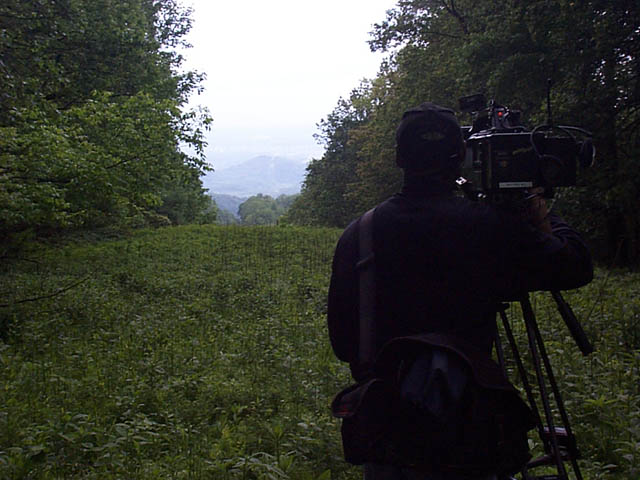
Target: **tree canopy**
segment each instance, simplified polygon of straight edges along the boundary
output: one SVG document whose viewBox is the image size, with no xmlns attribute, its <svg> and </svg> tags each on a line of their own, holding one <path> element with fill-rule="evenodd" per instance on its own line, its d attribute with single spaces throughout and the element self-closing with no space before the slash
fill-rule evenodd
<svg viewBox="0 0 640 480">
<path fill-rule="evenodd" d="M 397 189 L 401 180 L 394 162 L 394 132 L 403 111 L 424 101 L 431 101 L 456 109 L 461 96 L 478 93 L 521 111 L 526 123 L 532 126 L 546 122 L 547 79 L 552 83 L 551 98 L 554 121 L 579 126 L 593 132 L 598 155 L 596 168 L 581 177 L 580 186 L 560 190 L 556 200 L 566 216 L 587 234 L 603 253 L 632 262 L 640 261 L 640 218 L 638 204 L 640 181 L 634 173 L 640 153 L 640 8 L 636 0 L 623 0 L 619 2 L 547 0 L 496 2 L 475 2 L 471 0 L 401 0 L 374 29 L 369 42 L 372 50 L 386 52 L 388 56 L 376 78 L 356 88 L 348 99 L 340 99 L 336 108 L 320 125 L 326 148 L 324 155 L 309 165 L 301 196 L 292 207 L 291 214 L 297 222 L 341 226 Z"/>
<path fill-rule="evenodd" d="M 280 218 L 285 214 L 296 197 L 296 195 L 280 195 L 275 199 L 269 195 L 259 194 L 250 197 L 239 206 L 238 212 L 242 225 L 273 225 L 277 224 Z"/>
<path fill-rule="evenodd" d="M 188 96 L 199 88 L 202 74 L 181 71 L 182 58 L 178 52 L 191 25 L 190 12 L 174 0 L 132 0 L 125 2 L 113 0 L 5 0 L 0 7 L 0 160 L 0 240 L 4 241 L 23 231 L 111 225 L 134 225 L 160 219 L 181 223 L 194 220 L 209 206 L 199 176 L 208 168 L 203 155 L 203 133 L 211 121 L 207 111 L 185 110 Z"/>
</svg>

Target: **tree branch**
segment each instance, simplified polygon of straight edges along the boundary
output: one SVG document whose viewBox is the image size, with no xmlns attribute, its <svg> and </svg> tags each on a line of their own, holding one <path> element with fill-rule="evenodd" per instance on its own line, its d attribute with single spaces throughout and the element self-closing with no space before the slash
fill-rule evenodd
<svg viewBox="0 0 640 480">
<path fill-rule="evenodd" d="M 62 288 L 53 293 L 37 297 L 28 298 L 11 303 L 5 304 L 0 304 L 0 308 L 5 308 L 14 306 L 20 304 L 37 301 L 50 298 L 57 296 L 78 286 L 86 281 L 91 277 L 87 276 L 77 282 Z"/>
<path fill-rule="evenodd" d="M 469 35 L 469 31 L 464 16 L 460 14 L 457 10 L 454 1 L 456 0 L 451 0 L 449 5 L 446 0 L 442 0 L 442 4 L 447 11 L 449 13 L 455 18 L 457 19 L 465 35 Z"/>
</svg>

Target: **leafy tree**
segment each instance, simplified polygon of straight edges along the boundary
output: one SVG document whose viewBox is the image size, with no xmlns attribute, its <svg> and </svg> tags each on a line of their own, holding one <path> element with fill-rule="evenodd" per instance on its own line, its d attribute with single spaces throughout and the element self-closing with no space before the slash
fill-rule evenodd
<svg viewBox="0 0 640 480">
<path fill-rule="evenodd" d="M 193 177 L 190 179 L 184 179 L 184 183 L 181 184 L 171 183 L 166 191 L 162 193 L 160 205 L 153 210 L 158 214 L 166 217 L 172 225 L 181 225 L 194 223 L 203 224 L 216 223 L 220 211 L 217 207 L 212 197 L 205 194 L 200 185 L 199 178 Z"/>
<path fill-rule="evenodd" d="M 117 97 L 134 95 L 143 90 L 158 99 L 172 99 L 182 103 L 202 77 L 194 72 L 178 73 L 183 58 L 173 49 L 185 45 L 183 37 L 191 27 L 190 11 L 181 7 L 176 0 L 134 0 L 126 2 L 111 0 L 63 0 L 52 2 L 33 0 L 6 0 L 0 7 L 0 20 L 3 32 L 0 42 L 3 75 L 9 80 L 5 85 L 3 100 L 14 105 L 35 99 L 53 101 L 58 108 L 65 109 L 90 97 L 94 91 L 110 91 Z M 12 114 L 3 109 L 3 120 Z"/>
<path fill-rule="evenodd" d="M 218 207 L 216 213 L 216 223 L 222 225 L 229 225 L 238 224 L 239 221 L 232 213 L 227 210 L 222 209 Z"/>
<path fill-rule="evenodd" d="M 517 106 L 533 121 L 544 122 L 548 113 L 546 109 L 547 77 L 553 81 L 552 101 L 555 119 L 567 124 L 578 124 L 594 132 L 600 164 L 598 169 L 584 177 L 585 188 L 562 192 L 563 202 L 573 216 L 572 220 L 588 230 L 594 240 L 601 239 L 611 257 L 621 245 L 626 262 L 639 262 L 640 228 L 637 201 L 640 185 L 637 176 L 628 174 L 636 165 L 639 152 L 638 143 L 639 67 L 640 7 L 634 0 L 612 3 L 601 1 L 573 2 L 539 0 L 498 5 L 486 2 L 456 1 L 403 1 L 377 29 L 372 44 L 375 48 L 386 49 L 393 45 L 402 46 L 397 67 L 400 72 L 428 72 L 418 64 L 403 63 L 405 53 L 417 48 L 423 52 L 419 57 L 428 58 L 435 51 L 443 51 L 440 62 L 431 61 L 432 69 L 453 73 L 456 80 L 441 82 L 447 85 L 457 85 L 470 91 L 482 91 L 504 103 Z"/>
<path fill-rule="evenodd" d="M 51 231 L 62 228 L 107 225 L 138 224 L 151 215 L 169 212 L 175 203 L 175 192 L 182 191 L 199 209 L 206 199 L 198 176 L 207 168 L 203 154 L 203 133 L 211 121 L 206 111 L 183 112 L 182 108 L 190 93 L 197 88 L 202 77 L 194 72 L 180 73 L 181 57 L 174 50 L 190 27 L 189 12 L 173 0 L 136 0 L 125 2 L 106 0 L 63 0 L 55 2 L 8 0 L 0 5 L 0 75 L 4 79 L 0 91 L 0 240 L 10 239 L 15 233 L 31 229 Z"/>
<path fill-rule="evenodd" d="M 403 0 L 374 28 L 370 42 L 371 49 L 386 52 L 390 55 L 365 95 L 356 95 L 341 103 L 333 120 L 321 125 L 330 140 L 325 155 L 310 165 L 302 194 L 289 214 L 301 223 L 343 224 L 348 217 L 385 198 L 399 183 L 394 165 L 393 136 L 398 120 L 405 109 L 427 100 L 455 108 L 459 97 L 478 92 L 521 111 L 531 125 L 547 122 L 547 79 L 552 81 L 553 121 L 581 126 L 595 133 L 599 167 L 582 175 L 580 188 L 564 189 L 557 199 L 571 220 L 579 225 L 612 256 L 620 248 L 625 262 L 640 262 L 640 215 L 637 208 L 640 184 L 635 172 L 639 155 L 640 67 L 640 6 L 633 0 L 612 3 L 601 0 L 570 2 L 562 0 L 534 0 L 527 2 L 477 2 L 470 0 Z M 350 116 L 339 112 L 366 111 L 357 122 L 349 122 Z M 343 217 L 340 210 L 346 202 L 351 210 Z"/>
<path fill-rule="evenodd" d="M 297 198 L 299 194 L 295 194 L 291 195 L 282 194 L 275 198 L 276 206 L 279 212 L 286 212 L 291 206 Z"/>
<path fill-rule="evenodd" d="M 280 217 L 284 214 L 293 202 L 294 196 L 281 195 L 275 199 L 268 195 L 258 194 L 249 198 L 239 206 L 239 214 L 242 224 L 247 225 L 275 225 Z"/>
<path fill-rule="evenodd" d="M 312 160 L 307 167 L 301 193 L 285 216 L 283 221 L 300 225 L 310 225 L 317 224 L 329 226 L 345 226 L 358 210 L 359 205 L 349 202 L 346 196 L 351 182 L 357 181 L 357 165 L 359 161 L 357 146 L 353 141 L 353 132 L 358 125 L 362 125 L 370 114 L 368 110 L 369 102 L 370 85 L 363 83 L 359 88 L 354 90 L 348 100 L 340 99 L 333 112 L 320 122 L 320 133 L 315 136 L 318 142 L 325 145 L 325 152 L 322 158 Z"/>
</svg>

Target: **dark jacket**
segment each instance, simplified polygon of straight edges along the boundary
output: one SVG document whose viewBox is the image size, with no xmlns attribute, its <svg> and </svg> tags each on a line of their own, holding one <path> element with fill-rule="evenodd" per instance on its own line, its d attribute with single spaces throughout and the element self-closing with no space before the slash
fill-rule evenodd
<svg viewBox="0 0 640 480">
<path fill-rule="evenodd" d="M 550 215 L 553 235 L 545 234 L 531 226 L 515 214 L 488 204 L 475 202 L 456 196 L 447 189 L 434 184 L 406 189 L 377 206 L 374 216 L 374 245 L 376 268 L 376 344 L 378 349 L 392 338 L 430 332 L 451 333 L 489 352 L 493 341 L 496 305 L 500 302 L 518 299 L 523 293 L 539 290 L 563 290 L 581 287 L 592 279 L 593 271 L 589 252 L 578 234 L 557 216 Z M 362 379 L 358 367 L 358 273 L 355 267 L 358 260 L 358 218 L 345 230 L 338 243 L 334 257 L 328 303 L 328 324 L 331 343 L 337 357 L 351 364 L 352 372 L 356 380 Z"/>
</svg>

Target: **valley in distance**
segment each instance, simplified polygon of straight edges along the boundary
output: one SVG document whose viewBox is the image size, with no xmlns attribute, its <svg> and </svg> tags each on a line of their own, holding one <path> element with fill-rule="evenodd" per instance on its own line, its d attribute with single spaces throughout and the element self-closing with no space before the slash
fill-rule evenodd
<svg viewBox="0 0 640 480">
<path fill-rule="evenodd" d="M 264 155 L 255 157 L 235 165 L 221 168 L 207 174 L 202 178 L 203 184 L 216 203 L 219 209 L 227 211 L 238 217 L 238 207 L 250 197 L 259 194 L 268 195 L 275 198 L 281 195 L 294 195 L 300 192 L 306 169 L 307 163 L 304 159 L 298 159 L 276 156 L 268 156 Z"/>
</svg>

